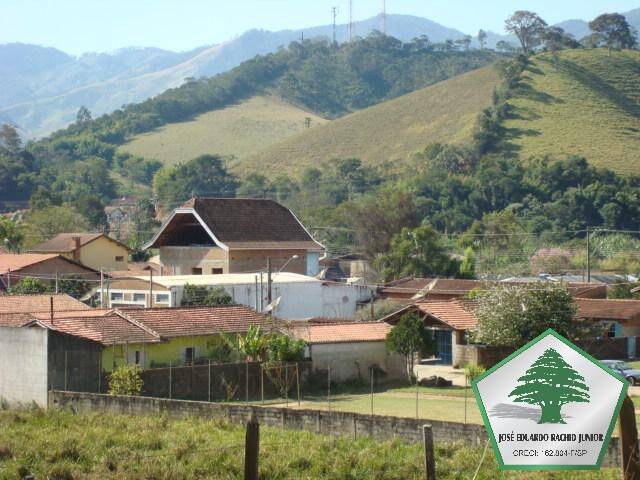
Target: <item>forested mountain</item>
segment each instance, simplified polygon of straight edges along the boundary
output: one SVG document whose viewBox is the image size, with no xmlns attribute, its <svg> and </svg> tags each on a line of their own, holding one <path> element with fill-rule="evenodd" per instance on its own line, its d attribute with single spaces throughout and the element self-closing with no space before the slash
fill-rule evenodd
<svg viewBox="0 0 640 480">
<path fill-rule="evenodd" d="M 153 48 L 127 48 L 111 53 L 88 53 L 76 58 L 58 50 L 33 45 L 15 44 L 0 45 L 0 121 L 9 122 L 17 126 L 25 137 L 31 138 L 45 135 L 72 122 L 80 106 L 86 106 L 95 115 L 108 113 L 127 104 L 140 102 L 164 91 L 182 85 L 188 78 L 214 75 L 228 70 L 257 55 L 268 54 L 301 38 L 332 38 L 333 29 L 331 24 L 303 29 L 278 31 L 251 30 L 235 38 L 217 45 L 208 45 L 185 52 L 174 52 Z M 387 34 L 405 42 L 424 35 L 433 43 L 461 39 L 467 33 L 474 37 L 472 46 L 477 47 L 476 32 L 463 32 L 440 25 L 427 19 L 408 15 L 387 15 Z M 380 16 L 354 23 L 354 35 L 365 37 L 373 31 L 383 29 Z M 588 33 L 587 21 L 571 20 L 558 25 L 578 39 Z M 517 44 L 515 37 L 488 32 L 486 47 L 493 49 L 500 40 Z M 633 27 L 640 30 L 640 8 L 624 14 Z M 348 39 L 348 26 L 342 24 L 337 26 L 336 37 L 340 43 Z"/>
</svg>

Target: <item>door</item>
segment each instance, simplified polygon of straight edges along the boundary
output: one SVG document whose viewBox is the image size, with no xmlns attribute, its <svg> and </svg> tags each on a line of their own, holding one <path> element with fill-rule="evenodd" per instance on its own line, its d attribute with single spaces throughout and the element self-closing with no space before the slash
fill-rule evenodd
<svg viewBox="0 0 640 480">
<path fill-rule="evenodd" d="M 454 332 L 441 330 L 435 330 L 435 337 L 437 353 L 437 356 L 440 360 L 436 363 L 446 365 L 452 365 L 452 333 Z"/>
</svg>

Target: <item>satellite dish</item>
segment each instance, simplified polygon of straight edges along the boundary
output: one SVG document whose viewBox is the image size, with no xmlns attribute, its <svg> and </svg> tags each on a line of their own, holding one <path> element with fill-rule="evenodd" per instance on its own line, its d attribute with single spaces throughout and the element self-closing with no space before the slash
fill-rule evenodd
<svg viewBox="0 0 640 480">
<path fill-rule="evenodd" d="M 282 297 L 280 296 L 273 301 L 268 305 L 266 307 L 263 311 L 262 313 L 270 313 L 276 310 L 279 305 L 280 302 Z"/>
</svg>

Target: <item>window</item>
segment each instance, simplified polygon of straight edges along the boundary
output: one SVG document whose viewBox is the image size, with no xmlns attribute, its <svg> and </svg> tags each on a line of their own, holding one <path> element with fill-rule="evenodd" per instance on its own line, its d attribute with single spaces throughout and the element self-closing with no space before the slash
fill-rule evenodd
<svg viewBox="0 0 640 480">
<path fill-rule="evenodd" d="M 192 275 L 202 275 L 202 268 L 192 268 Z"/>
<path fill-rule="evenodd" d="M 212 267 L 211 272 L 213 275 L 218 275 L 223 274 L 223 268 L 213 268 Z"/>
<path fill-rule="evenodd" d="M 110 296 L 111 300 L 114 301 L 123 300 L 123 293 L 117 292 L 112 292 Z"/>
<path fill-rule="evenodd" d="M 616 324 L 614 323 L 612 324 L 611 324 L 606 334 L 607 337 L 610 338 L 615 338 L 616 336 Z"/>
<path fill-rule="evenodd" d="M 156 294 L 155 298 L 155 302 L 158 303 L 169 303 L 169 294 Z"/>
<path fill-rule="evenodd" d="M 134 293 L 133 296 L 133 301 L 136 302 L 145 302 L 146 300 L 146 294 L 142 293 Z"/>
<path fill-rule="evenodd" d="M 116 256 L 115 259 L 116 262 L 124 262 L 124 256 Z"/>
<path fill-rule="evenodd" d="M 185 364 L 189 364 L 193 363 L 195 355 L 195 351 L 194 347 L 189 347 L 185 348 Z"/>
</svg>

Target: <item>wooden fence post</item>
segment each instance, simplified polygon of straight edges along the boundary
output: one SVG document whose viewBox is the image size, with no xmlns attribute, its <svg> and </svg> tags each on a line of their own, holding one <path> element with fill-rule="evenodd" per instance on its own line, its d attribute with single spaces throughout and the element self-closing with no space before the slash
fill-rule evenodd
<svg viewBox="0 0 640 480">
<path fill-rule="evenodd" d="M 244 480 L 259 480 L 259 424 L 253 415 L 246 426 L 245 451 L 245 471 Z"/>
<path fill-rule="evenodd" d="M 622 454 L 622 468 L 624 480 L 640 480 L 640 460 L 638 444 L 638 433 L 637 429 L 634 404 L 627 394 L 622 404 L 619 416 L 619 424 Z"/>
<path fill-rule="evenodd" d="M 436 480 L 436 473 L 435 456 L 434 447 L 432 425 L 423 425 L 423 438 L 424 448 L 425 462 L 426 480 Z"/>
</svg>

